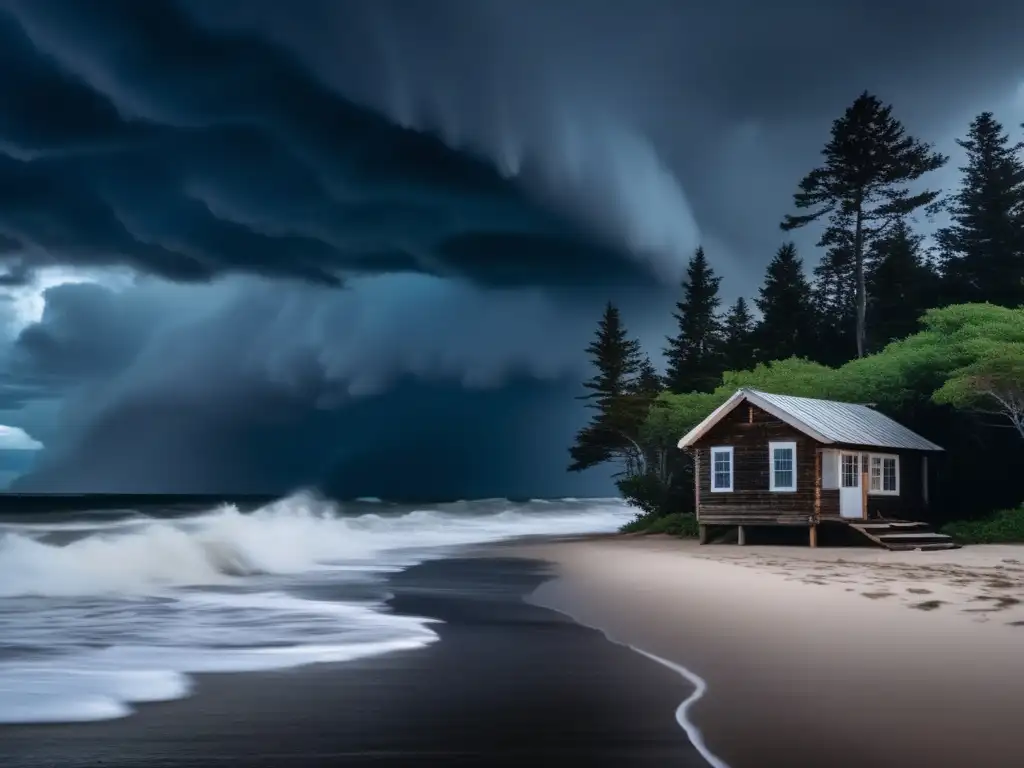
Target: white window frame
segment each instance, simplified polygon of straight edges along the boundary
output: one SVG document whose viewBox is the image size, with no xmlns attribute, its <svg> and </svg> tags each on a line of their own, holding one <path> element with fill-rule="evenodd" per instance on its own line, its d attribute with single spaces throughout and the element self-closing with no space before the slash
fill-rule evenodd
<svg viewBox="0 0 1024 768">
<path fill-rule="evenodd" d="M 770 491 L 775 492 L 795 492 L 797 489 L 797 445 L 795 441 L 773 441 L 769 443 L 769 469 Z M 783 450 L 787 449 L 791 450 L 793 459 L 792 476 L 792 484 L 789 486 L 781 486 L 776 484 L 775 457 L 775 452 L 780 449 Z"/>
<path fill-rule="evenodd" d="M 710 488 L 711 492 L 732 492 L 734 488 L 734 473 L 735 469 L 734 460 L 734 450 L 732 446 L 715 446 L 710 449 L 710 458 L 709 462 L 710 478 Z M 729 456 L 729 482 L 728 487 L 720 487 L 716 486 L 715 455 L 725 453 Z"/>
<path fill-rule="evenodd" d="M 900 458 L 898 454 L 875 453 L 870 453 L 868 456 L 868 491 L 869 495 L 883 496 L 900 496 Z M 883 490 L 882 486 L 884 483 L 884 460 L 891 459 L 895 461 L 895 490 Z M 874 463 L 876 459 L 879 461 L 879 489 L 872 489 Z"/>
</svg>

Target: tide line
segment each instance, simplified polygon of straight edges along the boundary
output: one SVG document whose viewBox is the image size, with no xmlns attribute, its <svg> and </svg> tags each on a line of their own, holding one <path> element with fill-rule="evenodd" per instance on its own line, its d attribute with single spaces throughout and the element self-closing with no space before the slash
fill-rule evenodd
<svg viewBox="0 0 1024 768">
<path fill-rule="evenodd" d="M 694 690 L 677 708 L 675 712 L 676 721 L 686 734 L 692 745 L 712 768 L 729 768 L 728 764 L 712 752 L 705 742 L 702 733 L 695 723 L 687 715 L 692 706 L 704 696 L 708 687 L 706 681 L 695 673 L 683 666 L 625 642 L 616 639 L 604 628 L 588 624 L 582 621 L 568 611 L 534 600 L 531 595 L 523 599 L 529 603 L 557 612 L 567 617 L 580 626 L 599 632 L 611 643 L 621 646 L 660 664 L 680 675 L 694 686 Z"/>
</svg>

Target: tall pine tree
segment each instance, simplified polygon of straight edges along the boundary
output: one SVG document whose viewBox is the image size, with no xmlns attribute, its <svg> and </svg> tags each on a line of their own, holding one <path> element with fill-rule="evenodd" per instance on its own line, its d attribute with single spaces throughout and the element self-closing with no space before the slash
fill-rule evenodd
<svg viewBox="0 0 1024 768">
<path fill-rule="evenodd" d="M 947 279 L 947 296 L 957 302 L 984 301 L 1007 306 L 1024 305 L 1024 160 L 1021 155 L 1024 142 L 1012 144 L 1003 127 L 990 112 L 984 112 L 973 120 L 967 138 L 956 140 L 966 151 L 967 157 L 959 190 L 951 199 L 950 211 L 953 223 L 939 232 L 937 238 L 945 253 L 944 273 Z"/>
<path fill-rule="evenodd" d="M 667 339 L 668 345 L 664 351 L 667 359 L 665 382 L 668 389 L 676 393 L 699 391 L 710 392 L 720 383 L 722 370 L 721 349 L 721 328 L 717 312 L 721 301 L 718 294 L 721 278 L 715 275 L 707 260 L 703 248 L 698 248 L 688 264 L 687 275 L 682 284 L 682 298 L 676 305 L 676 310 L 673 314 L 677 324 L 677 333 Z"/>
<path fill-rule="evenodd" d="M 868 273 L 869 303 L 868 308 L 869 330 L 869 350 L 877 351 L 892 341 L 904 338 L 920 330 L 918 320 L 928 307 L 935 306 L 938 277 L 922 252 L 920 236 L 914 234 L 906 222 L 897 223 L 887 236 L 874 243 L 869 261 Z"/>
<path fill-rule="evenodd" d="M 755 363 L 755 350 L 754 335 L 755 321 L 749 310 L 746 299 L 739 297 L 726 314 L 722 324 L 722 364 L 725 370 L 737 371 L 751 369 Z"/>
<path fill-rule="evenodd" d="M 650 404 L 663 390 L 662 380 L 648 355 L 643 355 L 634 384 L 631 390 L 632 394 L 644 402 Z"/>
<path fill-rule="evenodd" d="M 588 392 L 578 398 L 587 401 L 587 407 L 596 411 L 590 423 L 578 432 L 575 444 L 570 449 L 570 471 L 579 471 L 618 458 L 632 457 L 632 437 L 637 425 L 632 399 L 644 361 L 638 341 L 630 339 L 617 307 L 610 302 L 606 306 L 594 338 L 587 350 L 595 369 L 594 375 L 583 384 Z"/>
<path fill-rule="evenodd" d="M 858 358 L 866 354 L 866 298 L 865 257 L 871 245 L 892 224 L 920 208 L 934 203 L 940 193 L 928 190 L 911 193 L 908 186 L 926 174 L 943 166 L 948 158 L 933 151 L 930 146 L 906 134 L 904 126 L 893 117 L 891 108 L 865 91 L 832 125 L 831 138 L 822 151 L 824 163 L 801 180 L 793 202 L 798 209 L 811 211 L 806 214 L 786 216 L 780 226 L 786 231 L 805 226 L 826 216 L 829 224 L 818 244 L 824 246 L 842 246 L 852 254 L 855 275 L 856 311 L 855 335 Z"/>
<path fill-rule="evenodd" d="M 786 243 L 781 246 L 768 266 L 764 283 L 760 289 L 756 303 L 762 315 L 756 334 L 758 352 L 760 361 L 785 359 L 791 357 L 813 357 L 815 350 L 815 327 L 811 288 L 803 270 L 803 264 L 793 243 Z"/>
<path fill-rule="evenodd" d="M 820 262 L 813 270 L 812 301 L 815 318 L 815 348 L 812 358 L 817 362 L 831 366 L 841 365 L 853 359 L 856 353 L 854 334 L 856 319 L 856 280 L 852 254 L 845 247 L 833 246 L 827 250 Z"/>
</svg>

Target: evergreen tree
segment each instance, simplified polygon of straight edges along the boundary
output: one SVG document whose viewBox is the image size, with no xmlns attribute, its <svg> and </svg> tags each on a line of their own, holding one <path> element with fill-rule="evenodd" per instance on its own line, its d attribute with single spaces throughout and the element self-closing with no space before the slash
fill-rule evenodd
<svg viewBox="0 0 1024 768">
<path fill-rule="evenodd" d="M 721 278 L 715 275 L 707 260 L 703 248 L 698 248 L 688 264 L 687 275 L 682 284 L 682 298 L 677 304 L 673 316 L 677 323 L 677 335 L 668 338 L 665 353 L 667 361 L 666 386 L 673 392 L 711 391 L 719 384 L 722 371 L 721 350 L 721 330 L 717 312 L 720 302 L 718 294 Z"/>
<path fill-rule="evenodd" d="M 914 234 L 906 222 L 898 222 L 886 237 L 875 242 L 869 262 L 868 283 L 870 297 L 868 309 L 870 350 L 877 351 L 892 341 L 906 337 L 920 330 L 918 320 L 930 306 L 935 306 L 937 275 L 921 251 L 921 237 Z"/>
<path fill-rule="evenodd" d="M 811 357 L 815 353 L 814 340 L 815 327 L 811 288 L 803 270 L 803 264 L 793 243 L 785 243 L 779 249 L 767 267 L 765 281 L 760 290 L 756 303 L 762 315 L 756 334 L 759 358 L 763 361 L 785 359 L 791 357 Z"/>
<path fill-rule="evenodd" d="M 635 396 L 648 403 L 652 402 L 663 390 L 662 380 L 648 355 L 643 355 L 632 391 Z"/>
<path fill-rule="evenodd" d="M 858 358 L 866 353 L 866 299 L 865 256 L 873 242 L 881 237 L 889 226 L 920 208 L 933 204 L 940 193 L 933 191 L 910 192 L 908 185 L 944 165 L 948 158 L 932 151 L 931 147 L 906 134 L 905 128 L 877 98 L 865 92 L 832 125 L 830 140 L 823 149 L 824 164 L 801 179 L 793 204 L 799 209 L 811 211 L 805 215 L 786 215 L 780 227 L 786 231 L 801 227 L 828 216 L 828 225 L 818 245 L 844 247 L 852 254 L 855 274 L 856 310 L 855 337 Z"/>
<path fill-rule="evenodd" d="M 945 252 L 944 272 L 947 279 L 949 298 L 959 302 L 988 302 L 1010 306 L 1024 305 L 1024 161 L 1021 156 L 1024 141 L 1013 144 L 991 112 L 984 112 L 974 119 L 966 139 L 958 139 L 957 143 L 966 150 L 967 158 L 959 190 L 952 198 L 950 208 L 953 223 L 939 232 L 937 238 Z"/>
<path fill-rule="evenodd" d="M 854 334 L 856 311 L 855 272 L 852 255 L 847 248 L 832 246 L 813 271 L 812 296 L 811 301 L 815 319 L 815 348 L 811 359 L 826 365 L 833 366 L 844 364 L 856 355 Z"/>
<path fill-rule="evenodd" d="M 746 370 L 752 368 L 756 361 L 755 356 L 754 331 L 755 325 L 754 319 L 750 312 L 746 301 L 743 297 L 739 297 L 727 313 L 723 322 L 722 343 L 722 361 L 725 370 Z"/>
<path fill-rule="evenodd" d="M 616 458 L 631 455 L 631 437 L 637 426 L 635 410 L 631 401 L 643 363 L 639 342 L 629 338 L 618 308 L 609 302 L 606 306 L 593 341 L 586 349 L 591 358 L 596 371 L 583 385 L 589 391 L 577 399 L 587 400 L 587 407 L 596 411 L 590 423 L 578 432 L 576 442 L 570 449 L 571 462 L 570 471 L 579 471 Z"/>
</svg>

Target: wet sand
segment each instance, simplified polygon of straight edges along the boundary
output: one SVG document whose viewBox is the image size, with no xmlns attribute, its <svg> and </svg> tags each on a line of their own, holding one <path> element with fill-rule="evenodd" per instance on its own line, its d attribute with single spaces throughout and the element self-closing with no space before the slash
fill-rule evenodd
<svg viewBox="0 0 1024 768">
<path fill-rule="evenodd" d="M 133 716 L 120 720 L 88 724 L 0 727 L 0 765 L 4 768 L 177 768 L 339 766 L 606 766 L 618 768 L 706 765 L 675 720 L 673 711 L 694 690 L 684 679 L 651 660 L 608 642 L 600 633 L 580 627 L 557 612 L 524 603 L 523 598 L 549 576 L 542 563 L 500 558 L 433 561 L 393 576 L 394 611 L 437 618 L 440 641 L 426 648 L 344 664 L 318 665 L 287 671 L 198 676 L 194 696 L 180 701 L 140 706 Z"/>
</svg>

